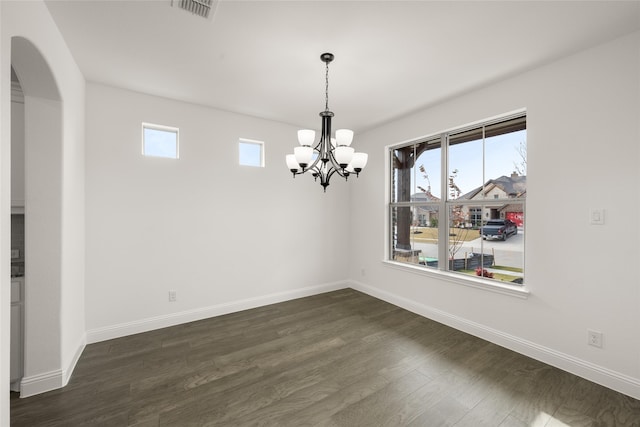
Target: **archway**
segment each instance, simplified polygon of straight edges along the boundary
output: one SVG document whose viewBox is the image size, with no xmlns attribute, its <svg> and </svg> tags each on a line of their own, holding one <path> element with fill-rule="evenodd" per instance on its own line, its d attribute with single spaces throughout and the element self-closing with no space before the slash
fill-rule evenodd
<svg viewBox="0 0 640 427">
<path fill-rule="evenodd" d="M 11 40 L 11 64 L 20 82 L 24 95 L 24 127 L 25 169 L 24 220 L 25 224 L 24 345 L 24 373 L 20 389 L 23 397 L 64 386 L 61 367 L 62 233 L 62 154 L 63 128 L 62 99 L 52 72 L 41 52 L 27 39 L 14 36 Z"/>
</svg>

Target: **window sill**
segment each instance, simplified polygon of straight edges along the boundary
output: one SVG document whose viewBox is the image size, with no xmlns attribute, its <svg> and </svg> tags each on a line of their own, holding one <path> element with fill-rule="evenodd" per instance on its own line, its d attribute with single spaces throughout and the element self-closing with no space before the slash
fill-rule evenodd
<svg viewBox="0 0 640 427">
<path fill-rule="evenodd" d="M 415 274 L 439 279 L 456 284 L 473 288 L 501 294 L 515 297 L 523 299 L 527 299 L 531 293 L 524 286 L 520 285 L 508 285 L 480 278 L 476 278 L 471 276 L 465 277 L 459 274 L 452 273 L 435 269 L 430 269 L 387 260 L 383 260 L 383 264 L 395 269 Z"/>
</svg>

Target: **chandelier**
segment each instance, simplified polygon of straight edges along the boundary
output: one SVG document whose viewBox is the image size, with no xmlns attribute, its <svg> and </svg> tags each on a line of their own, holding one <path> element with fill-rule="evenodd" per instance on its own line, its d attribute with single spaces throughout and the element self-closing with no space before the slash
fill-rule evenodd
<svg viewBox="0 0 640 427">
<path fill-rule="evenodd" d="M 330 178 L 335 174 L 347 180 L 348 176 L 354 173 L 358 176 L 367 163 L 368 157 L 366 153 L 357 152 L 350 146 L 353 138 L 353 131 L 348 129 L 338 129 L 335 133 L 335 139 L 331 135 L 331 119 L 335 114 L 328 109 L 328 65 L 334 59 L 334 55 L 330 53 L 324 53 L 319 57 L 325 64 L 326 69 L 325 80 L 325 110 L 319 113 L 322 120 L 322 128 L 319 142 L 314 147 L 315 135 L 315 130 L 304 129 L 298 131 L 298 139 L 300 146 L 294 148 L 294 154 L 286 155 L 286 163 L 293 176 L 310 172 L 316 181 L 320 178 L 320 183 L 326 193 L 326 188 L 329 184 Z"/>
</svg>

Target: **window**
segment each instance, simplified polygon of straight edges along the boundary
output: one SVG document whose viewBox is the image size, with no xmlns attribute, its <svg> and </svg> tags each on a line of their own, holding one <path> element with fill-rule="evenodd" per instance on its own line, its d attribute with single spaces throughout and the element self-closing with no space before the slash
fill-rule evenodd
<svg viewBox="0 0 640 427">
<path fill-rule="evenodd" d="M 142 123 L 142 153 L 144 156 L 159 157 L 178 159 L 178 152 L 179 130 L 178 128 L 152 124 Z"/>
<path fill-rule="evenodd" d="M 239 164 L 245 166 L 264 167 L 264 143 L 260 141 L 257 141 L 245 139 L 240 139 L 239 144 Z"/>
<path fill-rule="evenodd" d="M 524 282 L 524 246 L 526 183 L 526 116 L 521 114 L 441 134 L 389 148 L 390 167 L 389 210 L 389 259 L 396 262 L 410 264 L 428 269 L 446 271 L 462 275 L 478 276 L 518 286 Z"/>
</svg>

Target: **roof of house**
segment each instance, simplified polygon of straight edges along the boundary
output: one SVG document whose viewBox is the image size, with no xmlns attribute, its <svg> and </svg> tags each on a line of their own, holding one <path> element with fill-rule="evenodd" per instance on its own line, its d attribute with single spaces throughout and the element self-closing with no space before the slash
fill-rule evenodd
<svg viewBox="0 0 640 427">
<path fill-rule="evenodd" d="M 512 195 L 516 198 L 522 198 L 526 193 L 526 176 L 511 175 L 513 176 L 502 176 L 498 178 L 489 180 L 485 184 L 459 197 L 459 199 L 463 199 L 470 200 L 474 198 L 485 189 L 485 193 L 494 187 L 498 187 L 508 195 Z"/>
<path fill-rule="evenodd" d="M 429 191 L 423 191 L 421 192 L 412 194 L 411 197 L 411 201 L 414 202 L 436 202 L 441 200 L 441 199 L 434 195 Z"/>
</svg>

